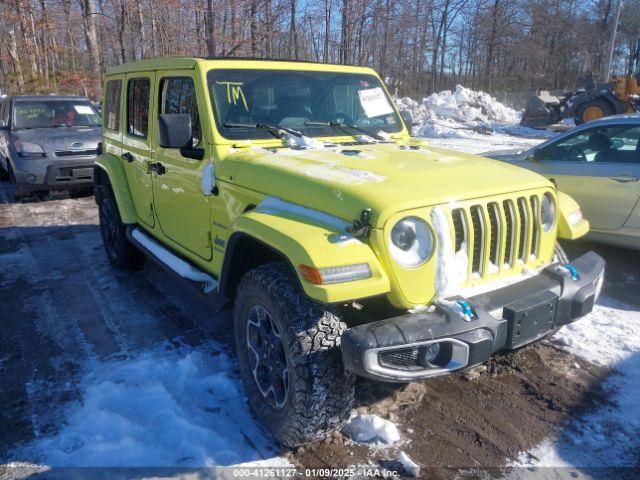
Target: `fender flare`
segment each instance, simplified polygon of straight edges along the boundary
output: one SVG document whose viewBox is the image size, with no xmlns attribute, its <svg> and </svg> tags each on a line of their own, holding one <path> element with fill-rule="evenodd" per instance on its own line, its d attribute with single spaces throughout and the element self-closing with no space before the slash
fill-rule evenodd
<svg viewBox="0 0 640 480">
<path fill-rule="evenodd" d="M 270 250 L 276 258 L 284 260 L 291 266 L 307 296 L 322 303 L 334 303 L 360 299 L 388 293 L 390 289 L 389 279 L 378 259 L 369 245 L 351 237 L 344 241 L 331 241 L 336 232 L 325 227 L 305 222 L 301 220 L 257 211 L 251 211 L 239 217 L 234 224 L 234 234 L 230 237 L 220 278 L 222 290 L 227 289 L 229 273 L 237 265 L 231 265 L 234 255 L 235 244 L 239 238 L 247 238 L 260 244 Z M 302 277 L 298 267 L 302 264 L 318 268 L 368 263 L 372 275 L 366 279 L 329 284 L 317 285 L 311 283 Z"/>
<path fill-rule="evenodd" d="M 138 224 L 137 215 L 128 184 L 125 172 L 120 159 L 110 153 L 105 153 L 97 157 L 94 167 L 94 187 L 97 187 L 104 182 L 105 176 L 114 194 L 122 222 L 125 224 Z"/>
<path fill-rule="evenodd" d="M 572 240 L 582 237 L 588 233 L 590 228 L 589 222 L 583 218 L 579 221 L 572 224 L 569 220 L 569 216 L 575 212 L 580 211 L 580 206 L 572 197 L 565 193 L 561 192 L 557 192 L 558 204 L 558 238 Z"/>
</svg>

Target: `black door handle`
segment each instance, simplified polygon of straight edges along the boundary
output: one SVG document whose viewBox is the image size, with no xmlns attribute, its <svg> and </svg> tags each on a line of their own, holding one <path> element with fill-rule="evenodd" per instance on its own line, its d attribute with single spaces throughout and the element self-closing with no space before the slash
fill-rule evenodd
<svg viewBox="0 0 640 480">
<path fill-rule="evenodd" d="M 159 162 L 154 162 L 156 163 L 151 163 L 149 167 L 150 171 L 155 173 L 158 175 L 162 175 L 167 172 L 166 171 L 165 167 Z"/>
<path fill-rule="evenodd" d="M 134 160 L 134 158 L 132 154 L 128 152 L 127 152 L 123 154 L 122 153 L 121 158 L 129 163 L 132 163 Z"/>
</svg>

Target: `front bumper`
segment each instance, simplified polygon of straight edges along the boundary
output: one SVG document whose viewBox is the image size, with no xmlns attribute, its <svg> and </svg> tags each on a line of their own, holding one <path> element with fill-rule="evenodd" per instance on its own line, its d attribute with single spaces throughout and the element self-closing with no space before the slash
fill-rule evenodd
<svg viewBox="0 0 640 480">
<path fill-rule="evenodd" d="M 54 190 L 90 187 L 93 183 L 93 167 L 96 156 L 85 156 L 67 160 L 52 159 L 47 157 L 35 159 L 19 159 L 14 161 L 14 173 L 17 184 L 22 191 L 27 192 L 42 190 Z"/>
<path fill-rule="evenodd" d="M 520 282 L 466 299 L 455 297 L 436 304 L 434 308 L 349 328 L 342 337 L 342 355 L 347 370 L 362 376 L 381 381 L 405 382 L 438 376 L 482 363 L 498 351 L 511 350 L 533 342 L 545 336 L 556 328 L 573 322 L 591 311 L 602 286 L 605 261 L 592 251 L 571 262 L 568 269 L 556 263 L 546 268 L 536 275 Z"/>
</svg>

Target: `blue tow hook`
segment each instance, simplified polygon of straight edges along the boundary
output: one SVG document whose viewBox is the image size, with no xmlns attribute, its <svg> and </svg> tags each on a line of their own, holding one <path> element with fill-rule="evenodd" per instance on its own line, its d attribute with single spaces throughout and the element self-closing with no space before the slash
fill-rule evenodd
<svg viewBox="0 0 640 480">
<path fill-rule="evenodd" d="M 572 280 L 577 281 L 580 279 L 579 274 L 575 267 L 569 264 L 565 265 L 565 266 L 570 273 Z"/>
<path fill-rule="evenodd" d="M 474 316 L 474 312 L 472 308 L 466 300 L 459 300 L 458 299 L 457 304 L 461 307 L 463 315 L 467 318 L 467 321 L 473 320 Z"/>
</svg>

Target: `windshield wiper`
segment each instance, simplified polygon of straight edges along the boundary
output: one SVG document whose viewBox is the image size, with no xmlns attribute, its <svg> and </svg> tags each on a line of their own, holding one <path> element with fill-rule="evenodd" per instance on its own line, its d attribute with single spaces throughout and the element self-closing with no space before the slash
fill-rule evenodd
<svg viewBox="0 0 640 480">
<path fill-rule="evenodd" d="M 281 132 L 282 131 L 286 132 L 297 137 L 302 137 L 302 133 L 296 130 L 286 127 L 278 125 L 265 124 L 259 123 L 226 123 L 222 125 L 226 128 L 243 128 L 264 129 L 271 133 L 275 138 L 283 139 L 284 137 Z"/>
<path fill-rule="evenodd" d="M 346 129 L 349 128 L 357 131 L 365 135 L 373 138 L 379 141 L 384 141 L 385 139 L 381 136 L 375 133 L 366 130 L 356 125 L 349 123 L 330 121 L 326 122 L 322 121 L 305 121 L 304 124 L 307 125 L 324 126 L 335 127 L 340 129 L 344 132 L 350 135 L 354 135 Z"/>
</svg>

